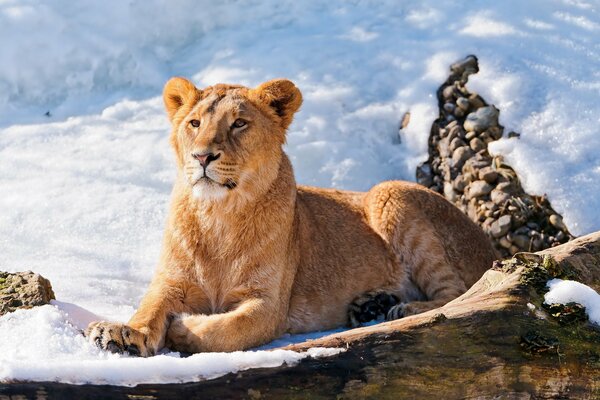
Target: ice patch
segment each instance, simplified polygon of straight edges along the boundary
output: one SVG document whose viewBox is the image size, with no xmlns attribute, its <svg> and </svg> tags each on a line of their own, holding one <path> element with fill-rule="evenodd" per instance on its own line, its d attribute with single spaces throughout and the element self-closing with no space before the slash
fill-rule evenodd
<svg viewBox="0 0 600 400">
<path fill-rule="evenodd" d="M 590 321 L 600 326 L 600 294 L 588 286 L 584 284 L 574 281 L 570 281 L 558 279 L 551 279 L 547 284 L 550 291 L 543 296 L 546 304 L 558 303 L 565 304 L 572 302 L 578 303 L 584 306 Z"/>
</svg>

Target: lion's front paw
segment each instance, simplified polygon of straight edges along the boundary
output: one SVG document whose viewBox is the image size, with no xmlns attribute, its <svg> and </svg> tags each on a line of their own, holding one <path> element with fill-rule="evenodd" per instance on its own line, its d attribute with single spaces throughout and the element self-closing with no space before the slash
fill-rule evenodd
<svg viewBox="0 0 600 400">
<path fill-rule="evenodd" d="M 115 353 L 127 353 L 131 355 L 146 357 L 154 355 L 156 350 L 147 345 L 147 336 L 141 332 L 130 327 L 124 324 L 101 321 L 99 322 L 93 322 L 89 325 L 84 334 L 88 339 L 90 343 L 94 344 L 100 348 Z"/>
</svg>

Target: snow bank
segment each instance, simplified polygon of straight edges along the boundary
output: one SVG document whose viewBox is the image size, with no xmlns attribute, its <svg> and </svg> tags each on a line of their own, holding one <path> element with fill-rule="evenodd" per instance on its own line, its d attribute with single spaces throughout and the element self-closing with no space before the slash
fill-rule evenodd
<svg viewBox="0 0 600 400">
<path fill-rule="evenodd" d="M 149 358 L 140 358 L 111 354 L 99 350 L 87 342 L 79 330 L 72 325 L 73 317 L 53 306 L 48 305 L 30 310 L 22 310 L 0 317 L 0 382 L 19 380 L 40 381 L 50 381 L 77 384 L 91 383 L 130 386 L 142 383 L 172 383 L 189 382 L 215 378 L 233 372 L 254 368 L 276 367 L 283 365 L 293 365 L 308 357 L 324 357 L 337 354 L 344 349 L 314 348 L 302 353 L 281 350 L 265 351 L 253 351 L 226 353 L 207 353 L 197 354 L 181 359 L 179 353 L 168 353 Z"/>
<path fill-rule="evenodd" d="M 545 303 L 550 304 L 555 303 L 566 304 L 570 302 L 575 302 L 585 306 L 586 312 L 591 322 L 600 325 L 600 295 L 587 285 L 574 281 L 569 281 L 558 279 L 552 279 L 547 284 L 550 291 L 544 295 Z"/>
</svg>

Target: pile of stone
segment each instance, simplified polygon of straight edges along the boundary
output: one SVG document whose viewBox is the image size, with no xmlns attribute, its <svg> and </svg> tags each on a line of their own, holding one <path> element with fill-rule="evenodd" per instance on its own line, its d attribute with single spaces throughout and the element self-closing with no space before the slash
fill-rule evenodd
<svg viewBox="0 0 600 400">
<path fill-rule="evenodd" d="M 45 278 L 40 275 L 30 271 L 13 273 L 4 272 L 0 271 L 0 316 L 13 311 L 17 309 L 28 308 L 47 304 L 55 298 L 50 282 Z"/>
<path fill-rule="evenodd" d="M 499 110 L 492 105 L 488 105 L 482 97 L 466 88 L 468 76 L 479 71 L 477 57 L 469 57 L 452 65 L 449 79 L 438 89 L 440 116 L 432 125 L 429 140 L 429 159 L 417 167 L 417 182 L 441 194 L 464 212 L 487 233 L 502 256 L 507 257 L 522 251 L 538 251 L 564 243 L 573 238 L 558 213 L 553 210 L 546 196 L 529 195 L 524 191 L 514 170 L 504 162 L 501 156 L 492 156 L 488 151 L 488 144 L 503 137 L 504 129 L 498 122 Z M 520 135 L 510 131 L 507 136 L 516 141 Z"/>
</svg>

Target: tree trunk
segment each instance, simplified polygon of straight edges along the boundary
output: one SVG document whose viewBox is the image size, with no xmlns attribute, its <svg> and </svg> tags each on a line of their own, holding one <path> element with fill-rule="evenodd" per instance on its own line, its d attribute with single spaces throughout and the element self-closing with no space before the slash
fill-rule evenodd
<svg viewBox="0 0 600 400">
<path fill-rule="evenodd" d="M 342 347 L 347 350 L 335 356 L 319 359 L 306 359 L 294 366 L 265 369 L 252 369 L 212 380 L 188 384 L 142 385 L 132 388 L 111 386 L 73 385 L 50 383 L 27 383 L 0 386 L 0 399 L 21 394 L 27 398 L 61 397 L 82 399 L 101 398 L 170 398 L 174 399 L 235 398 L 267 399 L 294 398 L 326 399 L 335 398 L 358 398 L 397 399 L 401 398 L 478 399 L 536 399 L 559 398 L 600 399 L 600 330 L 586 321 L 561 323 L 542 308 L 544 282 L 551 277 L 570 277 L 600 290 L 600 231 L 538 254 L 522 253 L 511 260 L 496 264 L 464 295 L 436 310 L 395 321 L 352 330 L 288 347 L 292 350 L 302 351 L 311 347 Z M 550 255 L 556 263 L 541 255 Z"/>
</svg>

